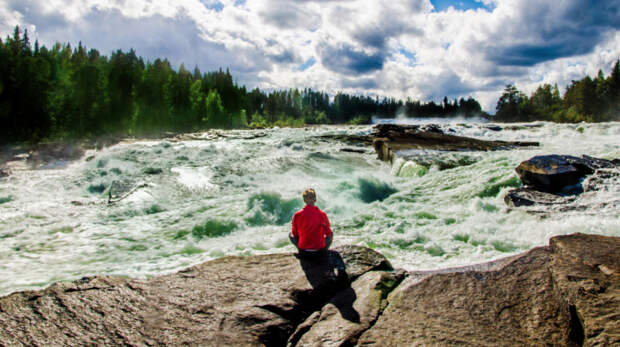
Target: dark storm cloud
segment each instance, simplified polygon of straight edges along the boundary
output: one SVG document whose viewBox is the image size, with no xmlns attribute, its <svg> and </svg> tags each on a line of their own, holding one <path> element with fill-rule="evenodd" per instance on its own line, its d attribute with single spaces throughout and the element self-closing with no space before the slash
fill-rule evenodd
<svg viewBox="0 0 620 347">
<path fill-rule="evenodd" d="M 492 61 L 500 65 L 509 66 L 532 66 L 541 62 L 552 60 L 559 58 L 589 53 L 595 47 L 587 41 L 574 41 L 574 44 L 563 43 L 552 45 L 521 44 L 513 46 L 506 47 L 488 52 L 487 55 Z"/>
<path fill-rule="evenodd" d="M 503 45 L 491 45 L 486 53 L 488 59 L 495 64 L 506 66 L 532 66 L 539 63 L 556 59 L 591 53 L 597 45 L 605 39 L 607 33 L 620 28 L 620 1 L 616 0 L 608 1 L 596 1 L 575 1 L 562 3 L 563 6 L 559 7 L 533 2 L 521 3 L 519 16 L 521 20 L 516 23 L 512 23 L 514 40 L 519 43 Z M 494 39 L 501 40 L 502 31 L 494 34 Z M 531 42 L 523 43 L 520 37 L 529 37 Z"/>
<path fill-rule="evenodd" d="M 20 1 L 11 0 L 7 2 L 9 8 L 22 14 L 24 22 L 36 25 L 37 28 L 42 27 L 48 30 L 61 30 L 69 24 L 66 18 L 60 12 L 47 13 L 43 13 L 40 7 L 31 1 L 26 0 Z"/>
<path fill-rule="evenodd" d="M 370 54 L 356 48 L 348 44 L 332 45 L 328 44 L 324 44 L 319 46 L 319 53 L 322 65 L 326 68 L 334 72 L 345 74 L 351 73 L 356 74 L 364 74 L 382 69 L 386 55 L 380 52 Z"/>
<path fill-rule="evenodd" d="M 342 87 L 346 88 L 361 89 L 367 90 L 370 89 L 375 89 L 379 87 L 378 82 L 373 78 L 344 78 L 342 81 Z"/>
<path fill-rule="evenodd" d="M 272 0 L 268 9 L 260 12 L 260 15 L 266 23 L 282 29 L 288 29 L 305 28 L 313 30 L 320 26 L 321 20 L 320 16 L 316 13 L 308 11 L 301 7 L 293 3 L 280 0 Z"/>
<path fill-rule="evenodd" d="M 373 26 L 373 27 L 358 31 L 353 34 L 353 36 L 358 42 L 364 46 L 372 47 L 374 48 L 383 49 L 390 35 L 390 33 L 383 32 L 379 27 Z"/>
<path fill-rule="evenodd" d="M 276 63 L 284 63 L 289 64 L 294 62 L 297 60 L 295 55 L 293 51 L 289 50 L 286 50 L 278 54 L 273 54 L 269 55 L 270 60 L 271 60 Z"/>
</svg>

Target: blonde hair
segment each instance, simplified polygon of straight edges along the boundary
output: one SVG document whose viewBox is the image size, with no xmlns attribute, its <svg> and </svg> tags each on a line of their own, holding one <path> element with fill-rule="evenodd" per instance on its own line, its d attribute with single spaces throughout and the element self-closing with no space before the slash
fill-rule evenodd
<svg viewBox="0 0 620 347">
<path fill-rule="evenodd" d="M 309 202 L 315 202 L 316 200 L 316 193 L 314 189 L 310 188 L 308 188 L 302 194 L 304 202 L 308 203 Z"/>
</svg>

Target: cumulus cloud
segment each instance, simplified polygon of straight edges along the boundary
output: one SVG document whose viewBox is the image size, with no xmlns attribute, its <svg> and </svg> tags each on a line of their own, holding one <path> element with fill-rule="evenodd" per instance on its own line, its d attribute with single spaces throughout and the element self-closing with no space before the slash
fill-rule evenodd
<svg viewBox="0 0 620 347">
<path fill-rule="evenodd" d="M 84 44 L 108 54 L 116 49 L 136 49 L 137 54 L 149 59 L 166 56 L 175 66 L 183 62 L 190 68 L 197 64 L 203 71 L 228 67 L 240 83 L 265 88 L 313 87 L 333 93 L 337 91 L 404 98 L 411 97 L 423 100 L 475 96 L 491 113 L 504 85 L 510 82 L 529 93 L 540 83 L 557 83 L 561 86 L 586 74 L 595 74 L 600 68 L 607 72 L 620 54 L 620 0 L 600 1 L 567 0 L 561 1 L 515 0 L 464 0 L 457 6 L 442 0 L 401 0 L 387 1 L 365 0 L 176 0 L 137 0 L 127 1 L 105 0 L 0 0 L 0 34 L 10 34 L 16 24 L 29 29 L 30 34 L 48 46 L 58 41 Z"/>
<path fill-rule="evenodd" d="M 606 33 L 620 28 L 620 7 L 618 1 L 578 1 L 544 2 L 532 0 L 524 1 L 500 3 L 497 9 L 498 15 L 503 18 L 502 25 L 508 29 L 504 30 L 497 28 L 487 35 L 495 42 L 487 47 L 487 58 L 493 62 L 500 65 L 532 66 L 539 63 L 560 58 L 586 54 L 592 52 L 597 45 L 604 39 Z"/>
<path fill-rule="evenodd" d="M 368 53 L 349 44 L 335 44 L 323 43 L 318 45 L 318 53 L 321 58 L 321 61 L 324 67 L 334 72 L 344 74 L 363 74 L 382 69 L 384 57 L 383 53 Z"/>
</svg>

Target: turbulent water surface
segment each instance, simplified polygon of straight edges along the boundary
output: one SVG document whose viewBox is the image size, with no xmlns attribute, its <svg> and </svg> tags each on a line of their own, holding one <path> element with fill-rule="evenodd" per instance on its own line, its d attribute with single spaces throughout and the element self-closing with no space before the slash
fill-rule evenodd
<svg viewBox="0 0 620 347">
<path fill-rule="evenodd" d="M 521 185 L 513 169 L 522 161 L 538 154 L 590 155 L 607 159 L 620 158 L 620 123 L 564 125 L 541 123 L 505 126 L 501 131 L 492 130 L 485 124 L 453 124 L 440 125 L 448 133 L 486 139 L 541 141 L 541 147 L 491 152 L 443 152 L 413 151 L 401 154 L 413 161 L 397 160 L 393 166 L 378 160 L 369 147 L 366 153 L 344 152 L 340 149 L 352 145 L 320 139 L 324 134 L 367 134 L 372 127 L 323 127 L 245 131 L 223 131 L 204 133 L 203 138 L 184 141 L 161 140 L 124 142 L 99 151 L 87 153 L 82 159 L 63 166 L 37 170 L 14 170 L 9 178 L 0 178 L 0 294 L 46 286 L 54 282 L 98 274 L 144 277 L 174 271 L 187 266 L 226 255 L 244 255 L 294 251 L 287 238 L 291 215 L 302 206 L 300 195 L 306 187 L 315 187 L 319 206 L 328 213 L 335 235 L 334 244 L 354 244 L 372 247 L 387 256 L 395 266 L 410 269 L 434 269 L 476 263 L 523 251 L 545 243 L 553 235 L 580 232 L 620 236 L 620 204 L 610 204 L 596 211 L 559 213 L 543 217 L 507 208 L 502 198 L 509 189 Z M 619 200 L 619 183 L 609 190 L 597 192 L 595 199 L 602 201 Z"/>
</svg>

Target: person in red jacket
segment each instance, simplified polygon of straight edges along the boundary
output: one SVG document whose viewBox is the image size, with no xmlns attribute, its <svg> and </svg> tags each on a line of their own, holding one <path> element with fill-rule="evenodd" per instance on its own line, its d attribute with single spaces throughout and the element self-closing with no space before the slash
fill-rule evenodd
<svg viewBox="0 0 620 347">
<path fill-rule="evenodd" d="M 332 242 L 332 232 L 329 220 L 325 213 L 315 206 L 316 200 L 316 192 L 311 188 L 304 191 L 303 198 L 306 206 L 294 214 L 292 221 L 292 230 L 289 236 L 292 243 L 297 247 L 299 251 L 312 252 L 327 250 Z"/>
</svg>

